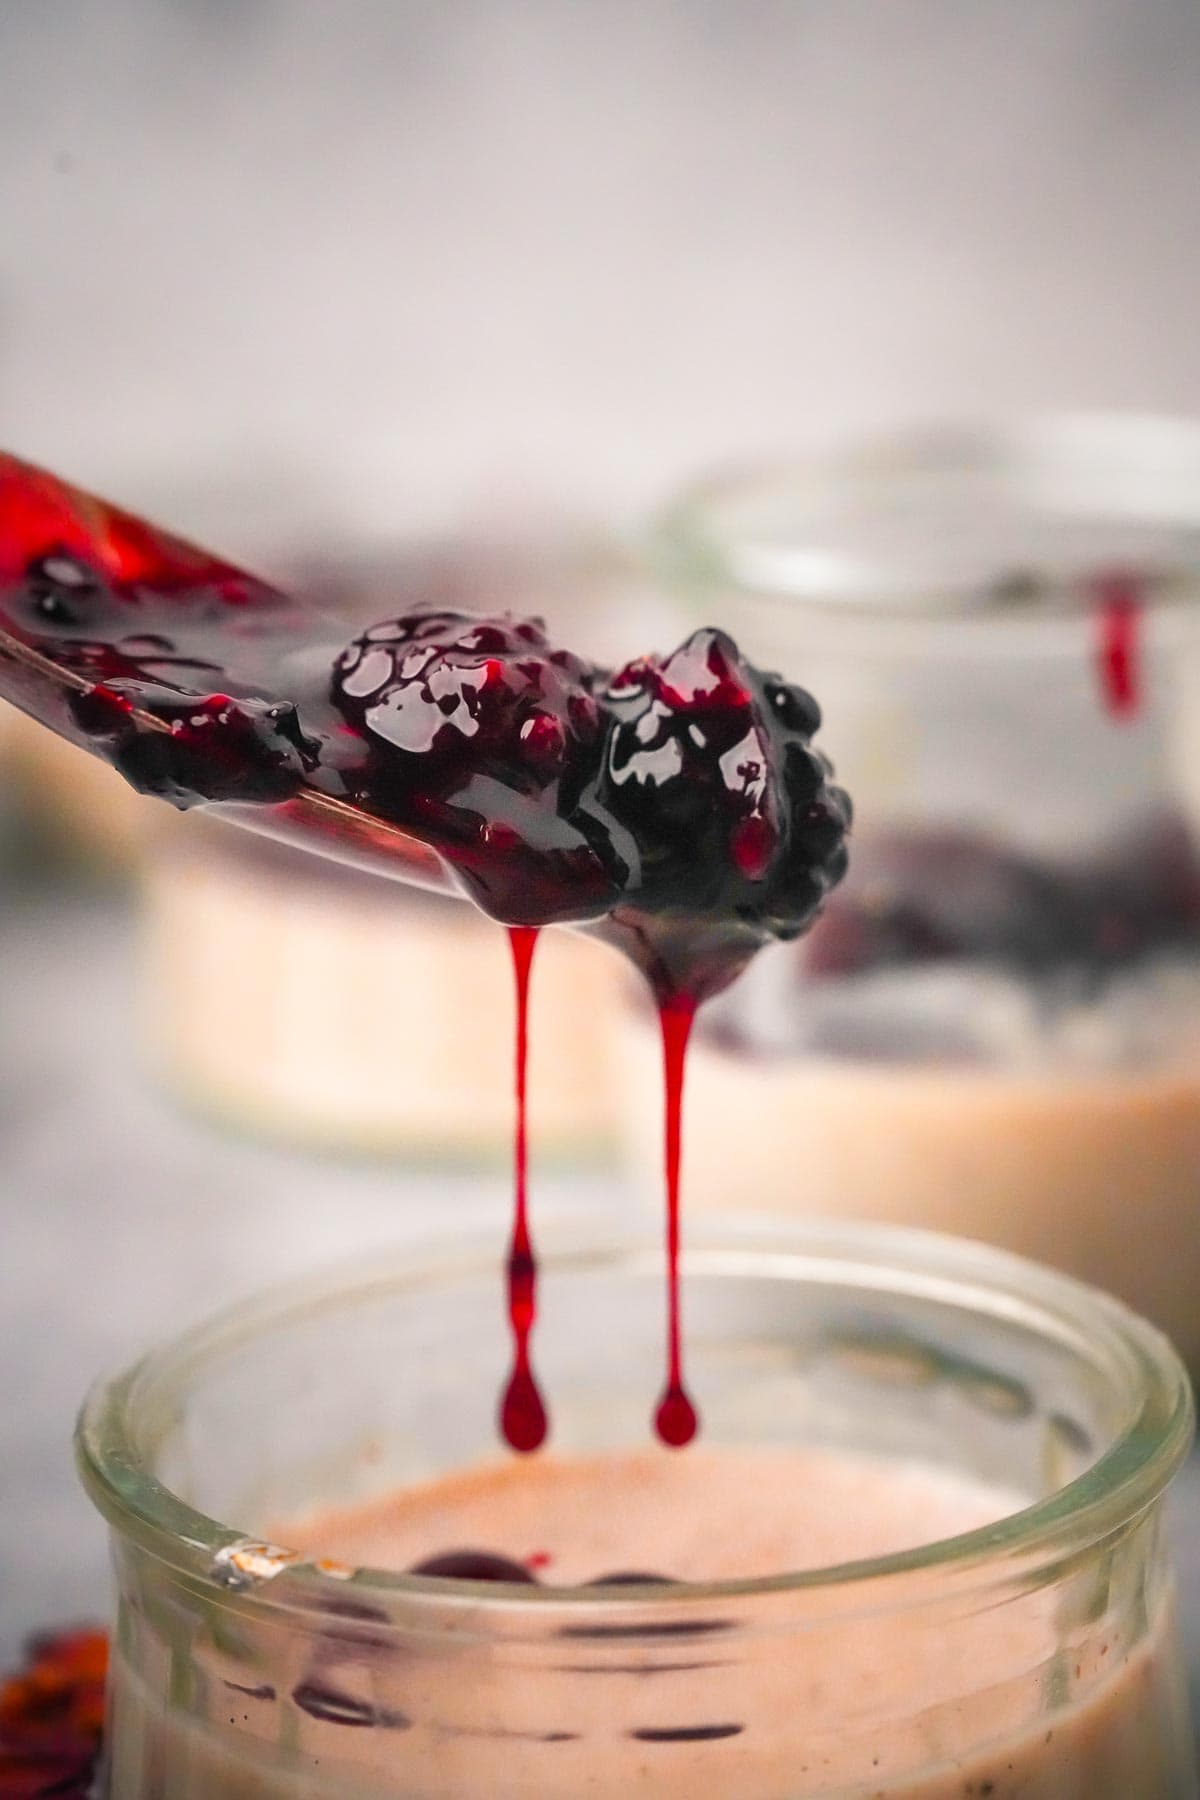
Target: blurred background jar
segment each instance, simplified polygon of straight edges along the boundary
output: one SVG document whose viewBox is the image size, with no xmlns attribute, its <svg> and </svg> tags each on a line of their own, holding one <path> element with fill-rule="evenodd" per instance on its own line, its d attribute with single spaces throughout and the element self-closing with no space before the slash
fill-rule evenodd
<svg viewBox="0 0 1200 1800">
<path fill-rule="evenodd" d="M 930 431 L 697 486 L 665 513 L 651 555 L 694 619 L 723 623 L 754 657 L 811 687 L 824 705 L 823 745 L 857 805 L 850 875 L 810 937 L 768 953 L 698 1021 L 686 1105 L 686 1180 L 691 1204 L 891 1218 L 994 1241 L 1072 1271 L 1119 1294 L 1164 1325 L 1200 1367 L 1200 492 L 1200 427 L 1157 419 L 1048 419 L 1002 431 Z M 660 1138 L 653 1025 L 631 995 L 621 1056 L 627 1148 L 647 1184 L 657 1180 Z"/>
</svg>

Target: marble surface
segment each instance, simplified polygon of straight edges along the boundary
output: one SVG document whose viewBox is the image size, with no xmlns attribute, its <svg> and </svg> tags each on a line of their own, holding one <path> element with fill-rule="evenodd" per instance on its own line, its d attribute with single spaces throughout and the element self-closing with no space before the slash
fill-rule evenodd
<svg viewBox="0 0 1200 1800">
<path fill-rule="evenodd" d="M 95 1373 L 122 1364 L 143 1345 L 268 1282 L 450 1225 L 505 1234 L 508 1194 L 504 1176 L 398 1173 L 393 1166 L 316 1159 L 231 1138 L 181 1112 L 137 1056 L 135 924 L 125 909 L 81 896 L 48 898 L 0 891 L 0 1368 L 0 1662 L 12 1656 L 26 1631 L 53 1621 L 105 1614 L 107 1589 L 105 1534 L 74 1481 L 69 1433 L 75 1408 Z M 1200 1461 L 1195 1461 L 1177 1487 L 1173 1521 L 1194 1690 L 1200 1693 Z M 539 1177 L 539 1206 L 558 1213 L 625 1204 L 609 1179 L 594 1175 Z"/>
</svg>

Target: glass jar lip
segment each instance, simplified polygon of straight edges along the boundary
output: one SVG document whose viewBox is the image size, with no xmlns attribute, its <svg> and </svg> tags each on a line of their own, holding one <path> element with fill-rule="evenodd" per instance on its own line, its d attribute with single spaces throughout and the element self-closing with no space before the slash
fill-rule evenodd
<svg viewBox="0 0 1200 1800">
<path fill-rule="evenodd" d="M 444 1579 L 364 1566 L 351 1570 L 301 1559 L 287 1548 L 257 1544 L 243 1532 L 193 1508 L 151 1475 L 139 1448 L 136 1421 L 139 1385 L 270 1330 L 305 1310 L 333 1308 L 382 1293 L 497 1274 L 496 1247 L 434 1239 L 418 1250 L 407 1249 L 278 1286 L 224 1309 L 91 1389 L 80 1410 L 74 1441 L 83 1486 L 112 1529 L 185 1577 L 235 1605 L 245 1588 L 258 1608 L 324 1616 L 374 1595 L 391 1602 L 545 1613 L 587 1611 L 588 1617 L 648 1606 L 863 1590 L 883 1582 L 889 1606 L 902 1604 L 902 1590 L 926 1592 L 932 1574 L 940 1595 L 953 1578 L 969 1587 L 1036 1573 L 1117 1533 L 1158 1501 L 1187 1454 L 1194 1434 L 1193 1396 L 1188 1376 L 1168 1339 L 1113 1297 L 1027 1260 L 976 1242 L 903 1227 L 810 1220 L 743 1219 L 707 1221 L 692 1233 L 683 1253 L 684 1280 L 706 1271 L 842 1285 L 881 1295 L 972 1306 L 1105 1356 L 1110 1379 L 1123 1383 L 1130 1409 L 1125 1429 L 1093 1465 L 1053 1493 L 987 1526 L 882 1556 L 763 1577 L 685 1583 L 560 1587 Z M 622 1231 L 559 1251 L 552 1228 L 541 1251 L 542 1267 L 658 1266 L 662 1247 L 653 1232 Z M 231 1580 L 231 1558 L 242 1551 L 247 1577 Z"/>
<path fill-rule="evenodd" d="M 1151 414 L 1081 413 L 919 425 L 791 459 L 714 472 L 667 501 L 644 540 L 645 557 L 657 576 L 678 592 L 731 593 L 800 616 L 811 630 L 930 636 L 930 630 L 1038 629 L 1042 636 L 1093 612 L 1099 596 L 1118 588 L 1136 593 L 1157 624 L 1190 614 L 1200 591 L 1200 420 Z"/>
</svg>

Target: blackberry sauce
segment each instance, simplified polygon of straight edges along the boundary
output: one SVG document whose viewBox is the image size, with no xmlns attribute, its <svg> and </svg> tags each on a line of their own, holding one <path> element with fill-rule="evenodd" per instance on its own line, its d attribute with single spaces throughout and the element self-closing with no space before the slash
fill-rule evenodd
<svg viewBox="0 0 1200 1800">
<path fill-rule="evenodd" d="M 503 1436 L 511 1447 L 524 1453 L 537 1449 L 546 1438 L 548 1423 L 544 1403 L 531 1365 L 530 1340 L 536 1317 L 536 1264 L 528 1224 L 527 1183 L 527 1075 L 529 983 L 537 933 L 528 927 L 513 927 L 509 929 L 516 987 L 515 1063 L 514 1220 L 507 1261 L 507 1303 L 514 1348 L 513 1370 L 501 1401 L 500 1422 Z"/>
<path fill-rule="evenodd" d="M 666 1386 L 655 1413 L 655 1429 L 663 1443 L 679 1449 L 691 1441 L 698 1428 L 698 1416 L 684 1384 L 680 1308 L 679 1252 L 680 1242 L 680 1176 L 683 1090 L 687 1047 L 695 1012 L 694 1006 L 687 997 L 659 1004 L 664 1066 L 665 1122 L 664 1134 L 667 1220 L 667 1290 L 668 1356 Z"/>
<path fill-rule="evenodd" d="M 182 807 L 216 805 L 315 851 L 401 875 L 446 873 L 489 915 L 511 929 L 517 984 L 515 1199 L 507 1278 L 514 1367 L 500 1406 L 501 1428 L 515 1450 L 532 1450 L 545 1439 L 546 1417 L 529 1354 L 536 1309 L 536 1268 L 527 1215 L 525 1100 L 528 983 L 536 931 L 551 922 L 582 925 L 620 947 L 649 981 L 662 1016 L 665 1067 L 668 1302 L 667 1383 L 655 1420 L 663 1441 L 680 1446 L 693 1437 L 697 1418 L 683 1378 L 678 1286 L 681 1104 L 687 1037 L 696 1006 L 728 985 L 766 941 L 799 937 L 845 871 L 850 805 L 812 741 L 821 713 L 807 692 L 750 666 L 722 631 L 699 630 L 667 658 L 641 657 L 613 674 L 551 644 L 541 620 L 418 608 L 345 639 L 344 627 L 229 564 L 12 458 L 0 455 L 0 694 L 59 733 L 107 760 L 137 789 Z"/>
</svg>

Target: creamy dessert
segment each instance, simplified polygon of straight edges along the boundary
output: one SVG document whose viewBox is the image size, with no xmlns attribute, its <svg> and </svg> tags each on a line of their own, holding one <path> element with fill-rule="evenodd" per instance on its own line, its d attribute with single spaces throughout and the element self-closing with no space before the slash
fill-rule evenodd
<svg viewBox="0 0 1200 1800">
<path fill-rule="evenodd" d="M 236 1685 L 210 1665 L 211 1724 L 173 1718 L 118 1655 L 115 1674 L 112 1788 L 119 1800 L 365 1800 L 487 1794 L 500 1800 L 633 1793 L 678 1800 L 737 1795 L 740 1800 L 968 1800 L 1185 1800 L 1196 1792 L 1167 1595 L 1152 1590 L 1124 1609 L 1112 1591 L 1089 1620 L 1073 1617 L 1058 1586 L 918 1589 L 897 1599 L 864 1582 L 858 1602 L 836 1589 L 764 1603 L 725 1592 L 672 1608 L 669 1581 L 742 1580 L 886 1555 L 990 1524 L 1019 1506 L 1021 1496 L 934 1468 L 831 1451 L 699 1446 L 682 1457 L 654 1447 L 605 1458 L 542 1457 L 457 1473 L 354 1508 L 279 1522 L 281 1535 L 310 1555 L 440 1575 L 445 1593 L 463 1595 L 454 1624 L 390 1648 L 355 1635 L 353 1591 L 322 1652 L 289 1668 L 295 1717 L 280 1744 L 277 1708 L 240 1675 Z M 578 1582 L 626 1583 L 631 1605 L 616 1624 L 575 1609 L 544 1630 L 545 1612 L 519 1598 Z M 508 1614 L 488 1627 L 490 1581 Z"/>
</svg>

